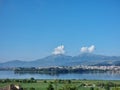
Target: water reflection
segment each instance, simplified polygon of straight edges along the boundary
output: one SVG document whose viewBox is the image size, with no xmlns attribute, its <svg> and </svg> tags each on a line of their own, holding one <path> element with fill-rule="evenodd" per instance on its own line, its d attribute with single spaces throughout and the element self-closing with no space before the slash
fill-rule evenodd
<svg viewBox="0 0 120 90">
<path fill-rule="evenodd" d="M 14 71 L 0 71 L 0 79 L 4 79 L 8 78 L 13 79 L 25 79 L 33 77 L 36 79 L 56 79 L 54 78 L 61 79 L 82 79 L 97 80 L 120 80 L 120 73 L 116 72 L 106 72 L 102 73 L 98 72 L 100 73 L 96 72 L 98 73 L 93 72 L 79 73 L 74 73 L 60 74 L 45 74 L 31 73 L 25 73 L 15 74 Z"/>
</svg>

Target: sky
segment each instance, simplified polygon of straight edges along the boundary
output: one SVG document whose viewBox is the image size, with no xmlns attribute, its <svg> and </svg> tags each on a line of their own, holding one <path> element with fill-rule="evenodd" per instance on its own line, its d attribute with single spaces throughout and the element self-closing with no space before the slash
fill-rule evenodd
<svg viewBox="0 0 120 90">
<path fill-rule="evenodd" d="M 87 52 L 97 54 L 112 56 L 120 56 L 120 0 L 0 0 L 0 62 L 3 62 L 13 60 L 21 60 L 28 61 L 37 59 L 45 57 L 54 54 L 60 54 L 60 53 L 73 56 L 78 55 L 82 52 Z"/>
</svg>

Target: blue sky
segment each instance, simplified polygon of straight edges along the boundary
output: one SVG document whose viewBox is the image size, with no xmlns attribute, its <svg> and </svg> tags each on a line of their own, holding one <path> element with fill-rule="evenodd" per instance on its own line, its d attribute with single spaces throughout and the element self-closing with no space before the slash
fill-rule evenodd
<svg viewBox="0 0 120 90">
<path fill-rule="evenodd" d="M 18 60 L 32 60 L 44 57 L 52 54 L 52 53 L 54 49 L 55 48 L 60 45 L 64 45 L 66 55 L 72 55 L 72 56 L 80 54 L 80 48 L 84 46 L 88 47 L 92 45 L 96 48 L 94 52 L 95 54 L 110 55 L 120 56 L 120 1 L 118 0 L 0 0 L 0 62 L 17 59 Z"/>
</svg>

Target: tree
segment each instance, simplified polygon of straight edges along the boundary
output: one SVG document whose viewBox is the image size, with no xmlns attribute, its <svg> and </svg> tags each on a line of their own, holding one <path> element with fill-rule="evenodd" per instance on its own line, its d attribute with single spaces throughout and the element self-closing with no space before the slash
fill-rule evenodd
<svg viewBox="0 0 120 90">
<path fill-rule="evenodd" d="M 35 90 L 35 88 L 31 87 L 30 90 Z"/>
<path fill-rule="evenodd" d="M 99 90 L 99 88 L 94 89 L 97 90 Z"/>
<path fill-rule="evenodd" d="M 75 87 L 70 87 L 70 90 L 74 90 L 78 89 L 74 86 Z"/>
<path fill-rule="evenodd" d="M 44 83 L 47 83 L 46 79 L 45 81 L 44 79 Z"/>
<path fill-rule="evenodd" d="M 105 90 L 110 90 L 110 88 L 108 84 L 105 86 Z"/>
<path fill-rule="evenodd" d="M 30 80 L 34 81 L 35 80 L 32 76 L 30 79 Z"/>
<path fill-rule="evenodd" d="M 52 84 L 49 84 L 48 88 L 47 86 L 47 90 L 54 90 L 54 88 Z"/>
<path fill-rule="evenodd" d="M 90 90 L 94 90 L 94 88 L 92 87 L 90 87 Z"/>
<path fill-rule="evenodd" d="M 68 80 L 69 85 L 71 82 L 71 80 Z"/>
</svg>

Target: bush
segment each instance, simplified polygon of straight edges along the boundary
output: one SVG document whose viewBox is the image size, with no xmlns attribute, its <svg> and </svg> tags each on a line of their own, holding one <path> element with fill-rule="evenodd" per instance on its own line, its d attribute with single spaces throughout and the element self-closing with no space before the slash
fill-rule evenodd
<svg viewBox="0 0 120 90">
<path fill-rule="evenodd" d="M 34 81 L 35 80 L 32 76 L 30 79 L 30 80 Z"/>
<path fill-rule="evenodd" d="M 99 88 L 94 89 L 97 90 L 99 90 Z"/>
<path fill-rule="evenodd" d="M 107 84 L 105 87 L 105 90 L 110 90 L 110 88 Z"/>
<path fill-rule="evenodd" d="M 30 90 L 35 90 L 35 88 L 31 87 Z"/>
<path fill-rule="evenodd" d="M 46 89 L 49 90 L 54 90 L 54 88 L 52 84 L 49 84 L 48 88 Z"/>
<path fill-rule="evenodd" d="M 7 82 L 11 82 L 11 80 L 7 78 L 7 79 L 4 80 L 5 84 Z"/>
<path fill-rule="evenodd" d="M 90 90 L 94 90 L 94 88 L 92 87 L 90 87 Z"/>
<path fill-rule="evenodd" d="M 74 87 L 70 87 L 70 90 L 76 90 L 78 88 Z"/>
<path fill-rule="evenodd" d="M 74 86 L 66 85 L 63 87 L 63 90 L 76 90 L 78 89 Z"/>
<path fill-rule="evenodd" d="M 17 79 L 15 79 L 15 82 L 21 82 Z"/>
<path fill-rule="evenodd" d="M 71 80 L 68 80 L 69 85 L 71 82 Z"/>
<path fill-rule="evenodd" d="M 23 83 L 27 83 L 27 80 L 25 79 L 22 80 Z"/>
<path fill-rule="evenodd" d="M 46 79 L 45 81 L 44 79 L 44 83 L 47 83 Z"/>
<path fill-rule="evenodd" d="M 83 83 L 81 83 L 80 86 L 81 87 L 85 86 L 85 84 Z"/>
<path fill-rule="evenodd" d="M 28 90 L 28 88 L 23 88 L 23 90 Z"/>
</svg>

